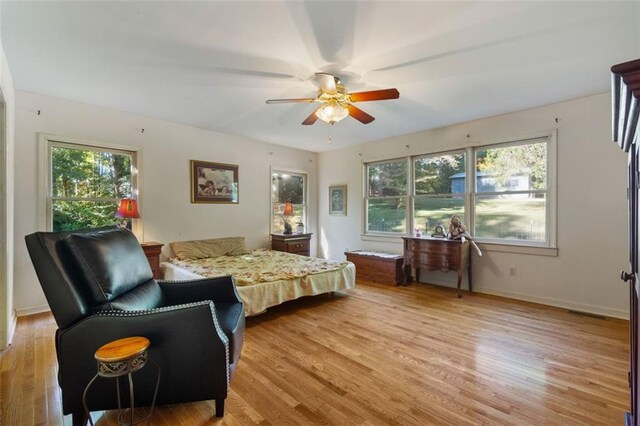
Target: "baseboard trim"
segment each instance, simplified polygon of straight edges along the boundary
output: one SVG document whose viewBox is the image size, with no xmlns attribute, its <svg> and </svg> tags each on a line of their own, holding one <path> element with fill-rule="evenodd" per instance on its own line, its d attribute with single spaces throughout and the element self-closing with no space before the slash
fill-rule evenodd
<svg viewBox="0 0 640 426">
<path fill-rule="evenodd" d="M 474 292 L 489 294 L 509 298 L 546 305 L 562 308 L 570 310 L 579 311 L 614 318 L 625 319 L 629 319 L 629 312 L 620 310 L 591 305 L 559 300 L 543 297 L 534 296 L 522 293 L 505 291 L 501 289 L 483 287 L 483 288 L 474 289 Z"/>
<path fill-rule="evenodd" d="M 474 292 L 488 294 L 513 299 L 535 303 L 598 315 L 614 318 L 624 319 L 629 320 L 629 312 L 625 311 L 598 306 L 554 299 L 545 297 L 541 297 L 523 293 L 506 291 L 500 288 L 482 287 L 474 287 Z M 456 288 L 456 282 L 449 282 L 439 279 L 429 278 L 428 284 L 432 284 L 450 288 Z M 462 281 L 462 290 L 468 290 L 466 278 Z"/>
<path fill-rule="evenodd" d="M 16 317 L 20 317 L 25 316 L 32 315 L 45 312 L 49 312 L 51 308 L 47 305 L 41 305 L 39 306 L 31 307 L 27 308 L 15 309 Z"/>
</svg>

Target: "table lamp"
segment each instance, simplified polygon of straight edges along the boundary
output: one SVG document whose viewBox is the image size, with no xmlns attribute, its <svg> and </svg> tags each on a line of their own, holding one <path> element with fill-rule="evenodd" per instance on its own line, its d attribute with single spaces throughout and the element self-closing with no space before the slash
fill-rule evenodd
<svg viewBox="0 0 640 426">
<path fill-rule="evenodd" d="M 123 198 L 120 203 L 119 207 L 115 215 L 116 218 L 126 219 L 118 224 L 118 226 L 124 228 L 131 229 L 131 219 L 136 218 L 141 218 L 138 209 L 137 200 L 129 198 Z"/>
<path fill-rule="evenodd" d="M 284 229 L 283 234 L 292 234 L 292 227 L 290 223 L 289 222 L 289 217 L 293 216 L 294 215 L 293 211 L 293 207 L 292 203 L 288 202 L 285 206 L 283 213 Z"/>
</svg>

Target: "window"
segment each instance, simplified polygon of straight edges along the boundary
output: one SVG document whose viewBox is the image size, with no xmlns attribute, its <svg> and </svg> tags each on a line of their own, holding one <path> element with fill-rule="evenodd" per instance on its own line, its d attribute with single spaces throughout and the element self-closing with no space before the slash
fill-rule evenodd
<svg viewBox="0 0 640 426">
<path fill-rule="evenodd" d="M 414 157 L 413 161 L 414 183 L 414 203 L 413 214 L 414 228 L 419 228 L 428 232 L 433 231 L 436 225 L 448 223 L 451 216 L 455 214 L 464 219 L 465 212 L 466 174 L 466 158 L 465 151 L 443 155 L 429 155 Z"/>
<path fill-rule="evenodd" d="M 289 217 L 289 222 L 292 226 L 295 233 L 297 224 L 301 223 L 306 228 L 307 209 L 306 196 L 306 174 L 280 170 L 273 170 L 271 177 L 271 192 L 272 208 L 271 233 L 282 233 L 284 230 L 284 223 L 283 214 L 286 203 L 293 203 L 293 216 Z"/>
<path fill-rule="evenodd" d="M 408 163 L 406 159 L 402 159 L 366 164 L 367 189 L 366 194 L 366 201 L 367 232 L 394 233 L 403 234 L 407 232 L 407 217 L 408 194 L 407 183 Z"/>
<path fill-rule="evenodd" d="M 54 231 L 71 230 L 116 224 L 115 213 L 121 198 L 130 198 L 136 195 L 135 163 L 136 157 L 135 152 L 108 149 L 90 146 L 71 144 L 48 140 L 48 175 L 47 220 L 48 228 Z"/>
<path fill-rule="evenodd" d="M 475 151 L 476 189 L 474 193 L 475 214 L 474 221 L 474 234 L 476 238 L 487 240 L 522 240 L 541 243 L 548 240 L 547 229 L 547 201 L 548 197 L 547 160 L 547 139 L 484 147 Z"/>
<path fill-rule="evenodd" d="M 534 246 L 555 247 L 555 136 L 548 136 L 499 144 L 487 145 L 440 153 L 415 156 L 407 158 L 365 163 L 365 220 L 364 233 L 374 235 L 411 235 L 416 228 L 432 233 L 436 225 L 443 225 L 446 229 L 451 216 L 455 214 L 461 217 L 474 237 L 480 241 Z"/>
</svg>

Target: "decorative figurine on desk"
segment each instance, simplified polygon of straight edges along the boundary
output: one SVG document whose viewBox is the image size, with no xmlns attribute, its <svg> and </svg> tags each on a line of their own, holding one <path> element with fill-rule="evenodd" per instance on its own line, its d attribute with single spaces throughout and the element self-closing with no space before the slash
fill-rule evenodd
<svg viewBox="0 0 640 426">
<path fill-rule="evenodd" d="M 415 235 L 417 238 L 421 238 L 422 236 L 422 232 L 420 228 L 418 226 L 415 230 Z"/>
<path fill-rule="evenodd" d="M 445 238 L 446 236 L 444 233 L 444 229 L 442 225 L 437 225 L 435 228 L 434 233 L 430 236 L 432 237 L 441 238 Z"/>
<path fill-rule="evenodd" d="M 482 252 L 473 240 L 472 236 L 468 232 L 466 227 L 461 221 L 460 217 L 457 215 L 453 215 L 450 220 L 449 227 L 449 231 L 447 235 L 447 239 L 460 240 L 464 243 L 467 238 L 470 243 L 475 249 L 479 256 L 482 256 Z"/>
</svg>

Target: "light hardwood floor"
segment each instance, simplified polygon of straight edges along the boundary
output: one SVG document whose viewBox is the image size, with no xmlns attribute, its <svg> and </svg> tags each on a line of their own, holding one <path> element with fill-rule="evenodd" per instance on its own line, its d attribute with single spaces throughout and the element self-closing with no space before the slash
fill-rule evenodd
<svg viewBox="0 0 640 426">
<path fill-rule="evenodd" d="M 153 425 L 274 425 L 297 424 L 353 425 L 478 425 L 482 424 L 533 425 L 621 425 L 628 406 L 627 367 L 628 353 L 628 322 L 575 315 L 559 309 L 483 295 L 466 293 L 462 299 L 455 298 L 455 291 L 419 284 L 399 288 L 360 282 L 347 296 L 306 298 L 271 309 L 265 314 L 248 320 L 242 359 L 232 382 L 224 419 L 213 418 L 213 401 L 161 407 L 154 413 Z M 0 383 L 0 425 L 62 424 L 53 337 L 56 326 L 49 313 L 20 318 L 13 345 L 2 355 Z M 117 424 L 112 411 L 100 420 L 99 425 Z"/>
</svg>

